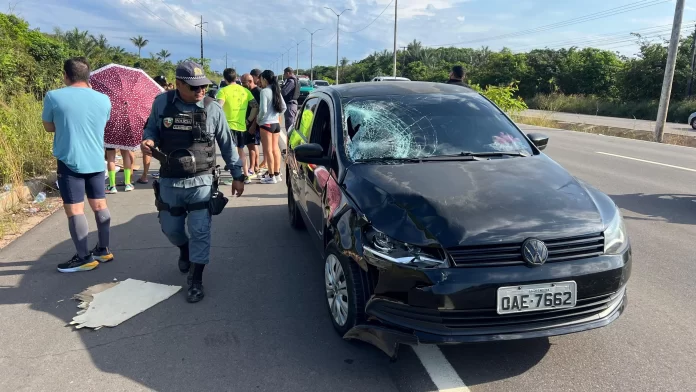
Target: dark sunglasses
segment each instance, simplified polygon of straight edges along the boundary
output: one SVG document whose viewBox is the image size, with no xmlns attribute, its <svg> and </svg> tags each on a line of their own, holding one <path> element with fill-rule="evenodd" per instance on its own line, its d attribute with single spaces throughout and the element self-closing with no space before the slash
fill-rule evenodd
<svg viewBox="0 0 696 392">
<path fill-rule="evenodd" d="M 190 91 L 194 92 L 198 92 L 198 91 L 207 89 L 208 86 L 207 85 L 199 86 L 194 86 L 188 85 Z"/>
</svg>

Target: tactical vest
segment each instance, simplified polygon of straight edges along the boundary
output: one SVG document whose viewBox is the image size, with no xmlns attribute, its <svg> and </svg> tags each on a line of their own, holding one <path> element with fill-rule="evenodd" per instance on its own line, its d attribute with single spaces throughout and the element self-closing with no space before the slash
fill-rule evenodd
<svg viewBox="0 0 696 392">
<path fill-rule="evenodd" d="M 293 101 L 297 101 L 300 95 L 300 91 L 301 85 L 300 87 L 299 81 L 297 77 L 293 75 L 286 79 L 293 79 L 295 83 L 294 92 L 293 90 L 292 95 L 289 94 L 283 98 L 288 102 Z"/>
<path fill-rule="evenodd" d="M 167 105 L 160 116 L 159 131 L 159 148 L 167 157 L 166 163 L 162 163 L 160 170 L 160 178 L 189 178 L 211 173 L 211 169 L 215 166 L 216 160 L 215 137 L 207 133 L 206 128 L 207 115 L 205 110 L 214 99 L 206 96 L 204 100 L 204 108 L 198 108 L 193 111 L 181 112 L 173 102 L 176 90 L 167 92 Z"/>
</svg>

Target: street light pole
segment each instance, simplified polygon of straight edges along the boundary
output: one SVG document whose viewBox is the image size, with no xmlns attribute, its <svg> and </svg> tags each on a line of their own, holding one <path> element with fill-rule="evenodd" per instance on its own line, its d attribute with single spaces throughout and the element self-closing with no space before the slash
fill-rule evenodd
<svg viewBox="0 0 696 392">
<path fill-rule="evenodd" d="M 394 22 L 394 32 L 393 53 L 393 76 L 396 77 L 397 65 L 397 16 L 398 4 L 398 0 L 395 0 L 395 4 L 394 15 L 395 13 Z"/>
<path fill-rule="evenodd" d="M 663 82 L 655 130 L 655 140 L 661 143 L 663 139 L 664 128 L 668 111 L 669 103 L 677 57 L 677 53 L 685 3 L 685 0 L 677 0 L 676 4 L 671 37 L 669 42 L 667 62 Z"/>
<path fill-rule="evenodd" d="M 296 73 L 299 68 L 299 45 L 305 40 L 303 40 L 299 42 L 296 41 L 296 67 L 295 72 L 296 70 Z"/>
<path fill-rule="evenodd" d="M 335 84 L 338 85 L 339 83 L 339 36 L 340 16 L 345 12 L 350 10 L 352 9 L 344 9 L 340 14 L 335 12 L 334 10 L 329 7 L 323 7 L 330 10 L 337 16 L 337 25 L 336 38 L 337 42 L 336 51 L 336 80 Z"/>
<path fill-rule="evenodd" d="M 305 30 L 310 33 L 310 80 L 314 81 L 313 80 L 313 35 L 317 32 L 324 29 L 318 29 L 313 32 L 312 32 L 305 28 L 302 28 Z"/>
</svg>

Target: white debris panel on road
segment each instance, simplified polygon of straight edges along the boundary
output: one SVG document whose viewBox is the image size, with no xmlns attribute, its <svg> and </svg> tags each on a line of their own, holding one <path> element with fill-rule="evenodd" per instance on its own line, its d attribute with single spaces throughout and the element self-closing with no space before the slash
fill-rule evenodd
<svg viewBox="0 0 696 392">
<path fill-rule="evenodd" d="M 75 325 L 77 329 L 88 327 L 96 330 L 105 327 L 114 327 L 138 314 L 167 299 L 179 291 L 182 286 L 172 286 L 130 279 L 121 282 L 109 283 L 92 286 L 72 298 L 82 301 L 78 306 L 80 310 L 70 324 Z"/>
</svg>

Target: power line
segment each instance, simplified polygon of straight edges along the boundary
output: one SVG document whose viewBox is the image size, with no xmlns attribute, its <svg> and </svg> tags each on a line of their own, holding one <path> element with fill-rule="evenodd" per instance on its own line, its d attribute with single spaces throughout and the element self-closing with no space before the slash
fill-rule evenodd
<svg viewBox="0 0 696 392">
<path fill-rule="evenodd" d="M 313 45 L 316 47 L 322 47 L 327 45 L 331 43 L 336 36 L 336 33 L 334 33 L 334 34 L 330 39 L 329 41 L 323 44 L 319 45 Z"/>
<path fill-rule="evenodd" d="M 362 31 L 366 29 L 372 25 L 375 21 L 381 17 L 392 4 L 394 1 L 395 0 L 391 0 L 389 4 L 385 7 L 381 13 L 367 25 L 361 29 L 354 31 L 349 31 L 343 30 L 344 32 L 349 33 L 357 33 Z"/>
<path fill-rule="evenodd" d="M 188 21 L 191 25 L 195 27 L 195 25 L 192 21 L 191 23 L 186 16 L 178 12 L 168 5 L 164 0 L 160 0 L 162 3 L 174 13 L 180 16 Z"/>
<path fill-rule="evenodd" d="M 574 18 L 559 22 L 525 30 L 495 36 L 460 42 L 446 44 L 432 45 L 423 45 L 430 47 L 444 47 L 486 41 L 498 40 L 499 39 L 517 37 L 523 35 L 533 34 L 571 25 L 577 24 L 621 14 L 669 2 L 672 0 L 643 0 L 640 1 L 583 16 L 582 17 Z"/>
<path fill-rule="evenodd" d="M 153 16 L 162 21 L 171 27 L 182 33 L 186 34 L 186 33 L 177 27 L 171 24 L 166 20 L 162 18 L 149 9 L 144 3 L 139 0 L 135 0 L 141 7 L 142 8 Z"/>
</svg>

